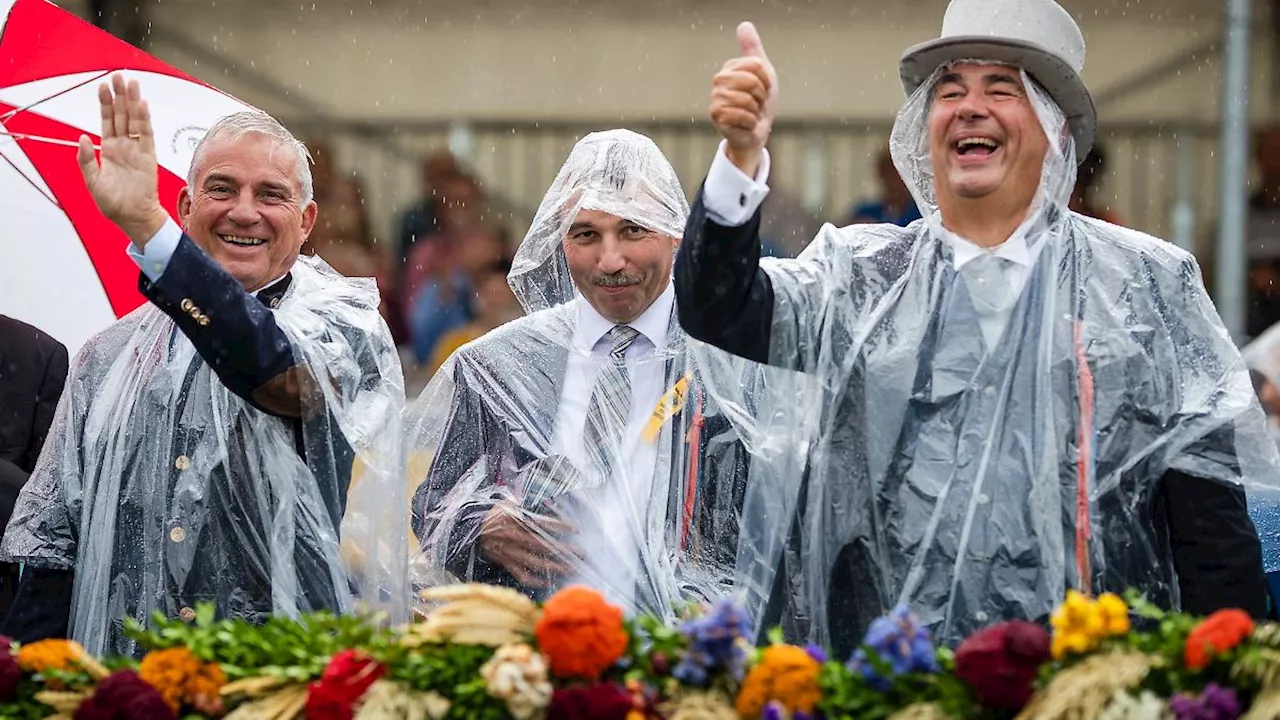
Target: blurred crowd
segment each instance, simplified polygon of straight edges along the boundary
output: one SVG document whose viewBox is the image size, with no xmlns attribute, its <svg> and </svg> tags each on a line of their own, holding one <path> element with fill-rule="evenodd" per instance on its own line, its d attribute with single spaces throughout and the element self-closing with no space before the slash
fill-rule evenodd
<svg viewBox="0 0 1280 720">
<path fill-rule="evenodd" d="M 335 168 L 331 146 L 320 140 L 308 143 L 314 162 L 315 194 L 321 210 L 306 251 L 321 257 L 343 275 L 375 278 L 381 294 L 383 315 L 401 352 L 408 393 L 416 393 L 454 349 L 523 313 L 506 282 L 514 247 L 508 231 L 497 221 L 479 180 L 446 151 L 431 152 L 421 163 L 419 195 L 395 221 L 396 237 L 385 240 L 373 237 L 360 177 Z"/>
<path fill-rule="evenodd" d="M 523 313 L 505 281 L 518 240 L 511 227 L 500 222 L 482 181 L 447 150 L 436 150 L 421 159 L 419 194 L 393 222 L 393 238 L 374 238 L 360 177 L 336 166 L 331 146 L 321 139 L 307 143 L 313 156 L 316 196 L 320 206 L 319 220 L 305 251 L 321 256 L 341 274 L 375 278 L 383 299 L 382 312 L 401 350 L 409 393 L 420 390 L 453 350 Z M 1280 127 L 1260 129 L 1254 138 L 1256 177 L 1249 201 L 1248 230 L 1248 337 L 1257 337 L 1280 321 Z M 879 190 L 831 217 L 821 217 L 805 208 L 795 193 L 775 185 L 766 202 L 762 232 L 764 255 L 791 258 L 802 251 L 825 222 L 909 224 L 921 217 L 886 148 L 870 162 Z M 1105 147 L 1095 146 L 1080 166 L 1070 205 L 1074 211 L 1115 224 L 1125 224 L 1099 190 L 1108 173 Z M 1212 290 L 1213 258 L 1200 258 Z"/>
</svg>

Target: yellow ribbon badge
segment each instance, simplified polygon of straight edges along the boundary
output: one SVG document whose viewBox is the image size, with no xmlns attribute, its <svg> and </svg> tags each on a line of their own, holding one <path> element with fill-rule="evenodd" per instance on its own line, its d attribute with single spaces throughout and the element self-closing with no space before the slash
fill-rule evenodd
<svg viewBox="0 0 1280 720">
<path fill-rule="evenodd" d="M 658 402 L 642 432 L 642 438 L 644 442 L 651 445 L 655 443 L 663 425 L 682 410 L 687 399 L 688 388 L 692 377 L 691 373 L 686 373 Z"/>
</svg>

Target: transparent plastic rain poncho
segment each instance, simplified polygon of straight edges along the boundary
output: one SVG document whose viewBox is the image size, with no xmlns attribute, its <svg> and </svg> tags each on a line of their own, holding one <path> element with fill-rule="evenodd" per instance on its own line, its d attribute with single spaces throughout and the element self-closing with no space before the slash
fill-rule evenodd
<svg viewBox="0 0 1280 720">
<path fill-rule="evenodd" d="M 293 266 L 291 283 L 273 315 L 292 345 L 296 361 L 315 381 L 302 383 L 302 419 L 283 419 L 258 410 L 226 388 L 169 317 L 148 303 L 91 339 L 76 356 L 43 453 L 19 500 L 3 541 L 4 558 L 34 568 L 76 570 L 69 631 L 90 653 L 134 654 L 136 645 L 121 634 L 124 618 L 149 621 L 156 610 L 174 619 L 201 602 L 214 603 L 218 615 L 260 622 L 271 614 L 291 616 L 315 610 L 386 613 L 391 622 L 408 619 L 407 558 L 403 472 L 403 378 L 394 346 L 378 312 L 378 293 L 371 280 L 343 278 L 318 259 L 302 257 Z"/>
<path fill-rule="evenodd" d="M 414 526 L 422 548 L 411 564 L 417 587 L 466 580 L 513 586 L 537 600 L 570 583 L 594 587 L 628 612 L 647 611 L 670 617 L 682 601 L 720 597 L 732 578 L 745 454 L 701 387 L 701 378 L 685 354 L 685 338 L 675 320 L 671 286 L 665 293 L 670 312 L 660 299 L 634 324 L 666 328 L 665 337 L 639 337 L 627 357 L 632 405 L 620 445 L 600 448 L 610 459 L 608 474 L 586 454 L 583 415 L 605 353 L 585 333 L 590 306 L 575 289 L 563 251 L 569 227 L 582 210 L 595 210 L 630 220 L 674 246 L 685 226 L 689 207 L 672 167 L 650 139 L 625 130 L 589 134 L 576 145 L 549 189 L 515 257 L 508 281 L 528 314 L 463 347 L 450 357 L 411 409 L 410 465 L 422 480 L 413 498 Z M 560 565 L 525 575 L 504 556 L 515 549 Z M 502 523 L 515 528 L 515 534 L 480 536 L 486 515 L 492 528 Z M 570 526 L 547 527 L 548 516 Z"/>
<path fill-rule="evenodd" d="M 1265 570 L 1268 574 L 1280 571 L 1280 487 L 1250 488 L 1250 512 L 1258 531 L 1262 544 Z M 1244 347 L 1241 352 L 1243 359 L 1250 370 L 1272 386 L 1268 391 L 1272 393 L 1280 393 L 1280 324 L 1271 327 Z M 1266 417 L 1266 429 L 1270 438 L 1280 449 L 1280 416 L 1274 415 L 1274 408 Z M 1254 389 L 1262 393 L 1263 389 L 1259 384 Z"/>
<path fill-rule="evenodd" d="M 1155 238 L 1067 211 L 1077 161 L 1061 110 L 1022 73 L 1050 147 L 1025 232 L 1033 264 L 1025 285 L 989 349 L 938 214 L 928 147 L 928 112 L 936 75 L 909 98 L 891 135 L 892 157 L 926 218 L 904 229 L 886 225 L 826 226 L 797 260 L 762 260 L 775 295 L 766 388 L 743 399 L 740 370 L 757 367 L 696 341 L 691 351 L 702 368 L 723 362 L 723 371 L 708 372 L 712 394 L 735 420 L 752 457 L 742 524 L 737 586 L 756 622 L 781 622 L 788 638 L 852 649 L 873 618 L 906 601 L 942 642 L 952 643 L 1002 618 L 1044 619 L 1070 588 L 1117 591 L 1138 587 L 1160 604 L 1177 606 L 1179 593 L 1172 562 L 1150 530 L 1147 507 L 1161 475 L 1169 469 L 1250 487 L 1276 487 L 1276 456 L 1246 370 L 1204 289 L 1192 256 Z M 854 589 L 833 597 L 831 585 Z"/>
</svg>

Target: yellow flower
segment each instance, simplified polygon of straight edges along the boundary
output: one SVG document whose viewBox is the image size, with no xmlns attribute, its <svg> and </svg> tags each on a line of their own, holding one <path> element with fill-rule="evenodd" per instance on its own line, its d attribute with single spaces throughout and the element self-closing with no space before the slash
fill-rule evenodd
<svg viewBox="0 0 1280 720">
<path fill-rule="evenodd" d="M 1124 635 L 1130 631 L 1129 609 L 1126 603 L 1117 595 L 1110 593 L 1105 593 L 1097 600 L 1097 606 L 1103 616 L 1107 635 Z"/>
<path fill-rule="evenodd" d="M 1106 592 L 1095 601 L 1072 589 L 1063 603 L 1051 616 L 1051 624 L 1054 629 L 1051 651 L 1055 658 L 1060 658 L 1069 653 L 1084 653 L 1097 647 L 1100 642 L 1108 637 L 1127 633 L 1130 629 L 1127 604 L 1120 597 Z"/>
</svg>

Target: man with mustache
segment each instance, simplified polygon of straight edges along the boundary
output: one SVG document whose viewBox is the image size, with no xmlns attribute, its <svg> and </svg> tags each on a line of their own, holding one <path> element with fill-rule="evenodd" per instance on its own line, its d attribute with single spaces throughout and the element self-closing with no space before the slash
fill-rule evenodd
<svg viewBox="0 0 1280 720">
<path fill-rule="evenodd" d="M 270 615 L 325 610 L 350 613 L 362 601 L 397 618 L 407 616 L 406 563 L 403 526 L 402 379 L 395 349 L 378 312 L 378 293 L 370 281 L 344 279 L 321 261 L 298 257 L 317 215 L 306 148 L 274 119 L 256 110 L 237 113 L 215 122 L 195 149 L 187 184 L 177 198 L 181 227 L 169 218 L 158 197 L 156 138 L 137 82 L 117 76 L 99 92 L 103 130 L 100 153 L 86 136 L 80 139 L 79 164 L 96 206 L 129 238 L 128 252 L 140 266 L 139 288 L 150 302 L 95 336 L 76 355 L 43 452 L 17 503 L 0 548 L 5 561 L 24 564 L 23 577 L 3 632 L 24 642 L 47 637 L 72 637 L 93 654 L 133 655 L 137 645 L 122 632 L 125 618 L 150 623 L 155 612 L 192 622 L 201 604 L 211 604 L 215 615 L 260 622 Z M 364 471 L 353 479 L 356 457 Z"/>
<path fill-rule="evenodd" d="M 822 418 L 816 433 L 802 433 L 766 414 L 744 419 L 752 432 L 808 458 L 803 477 L 753 456 L 749 491 L 792 484 L 795 523 L 752 538 L 760 544 L 740 550 L 774 574 L 772 610 L 790 634 L 850 652 L 875 617 L 904 602 L 949 644 L 999 619 L 1044 619 L 1070 588 L 1090 593 L 1139 589 L 1155 602 L 1197 613 L 1238 606 L 1259 617 L 1266 613 L 1266 589 L 1258 537 L 1247 513 L 1245 488 L 1277 487 L 1277 459 L 1240 355 L 1219 321 L 1192 256 L 1146 235 L 1069 211 L 1077 161 L 1087 155 L 1097 129 L 1094 105 L 1081 77 L 1085 40 L 1071 16 L 1053 0 L 952 0 L 939 38 L 907 50 L 899 66 L 907 96 L 891 135 L 892 157 L 924 216 L 904 229 L 887 224 L 824 228 L 796 261 L 759 261 L 759 206 L 769 169 L 765 148 L 777 110 L 779 79 L 750 23 L 738 28 L 740 52 L 713 80 L 710 115 L 724 140 L 692 211 L 674 271 L 680 319 L 690 334 L 730 353 L 812 378 L 822 397 L 808 412 Z M 737 379 L 715 375 L 720 394 L 734 396 Z"/>
<path fill-rule="evenodd" d="M 410 449 L 433 459 L 414 501 L 414 524 L 423 549 L 413 563 L 418 585 L 461 579 L 507 585 L 536 598 L 574 581 L 595 587 L 626 609 L 671 613 L 679 598 L 718 596 L 731 578 L 744 453 L 703 391 L 675 315 L 671 268 L 688 207 L 673 169 L 652 141 L 631 131 L 592 133 L 576 145 L 546 195 L 516 256 L 508 280 L 528 314 L 459 349 L 445 364 L 413 408 L 418 417 Z"/>
</svg>

